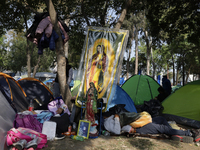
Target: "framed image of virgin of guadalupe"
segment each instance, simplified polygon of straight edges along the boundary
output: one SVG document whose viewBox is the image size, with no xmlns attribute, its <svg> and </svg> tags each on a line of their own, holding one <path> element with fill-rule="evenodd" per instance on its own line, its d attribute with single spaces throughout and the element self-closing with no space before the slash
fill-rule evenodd
<svg viewBox="0 0 200 150">
<path fill-rule="evenodd" d="M 113 95 L 111 94 L 112 88 L 116 85 L 121 73 L 121 67 L 124 54 L 125 48 L 127 44 L 129 34 L 128 30 L 119 30 L 107 28 L 95 27 L 88 27 L 88 29 L 84 44 L 82 53 L 79 67 L 78 72 L 76 76 L 76 81 L 80 81 L 77 92 L 72 96 L 76 95 L 75 105 L 80 107 L 81 103 L 79 101 L 83 100 L 87 92 L 90 87 L 90 83 L 93 82 L 97 91 L 97 95 L 98 95 L 97 99 L 103 99 L 106 104 L 105 110 L 106 110 L 107 104 L 112 98 Z"/>
<path fill-rule="evenodd" d="M 83 138 L 88 139 L 89 135 L 90 128 L 91 122 L 89 121 L 83 120 L 79 120 L 78 130 L 77 135 L 78 136 L 85 137 Z"/>
</svg>

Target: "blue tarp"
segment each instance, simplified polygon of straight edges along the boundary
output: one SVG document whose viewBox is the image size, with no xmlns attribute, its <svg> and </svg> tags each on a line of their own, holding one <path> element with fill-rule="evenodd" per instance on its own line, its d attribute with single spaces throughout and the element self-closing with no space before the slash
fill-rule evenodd
<svg viewBox="0 0 200 150">
<path fill-rule="evenodd" d="M 127 110 L 130 112 L 137 112 L 137 110 L 136 109 L 133 101 L 130 97 L 120 86 L 116 85 L 115 89 L 114 87 L 113 90 L 111 92 L 111 96 L 113 96 L 111 100 L 107 103 L 107 110 L 109 110 L 109 108 L 113 107 L 117 104 L 124 104 L 126 105 L 125 108 Z"/>
<path fill-rule="evenodd" d="M 160 85 L 160 75 L 158 75 L 157 77 L 157 81 Z"/>
<path fill-rule="evenodd" d="M 46 86 L 47 82 L 53 82 L 55 80 L 53 79 L 49 79 L 47 80 L 46 80 L 43 82 Z"/>
</svg>

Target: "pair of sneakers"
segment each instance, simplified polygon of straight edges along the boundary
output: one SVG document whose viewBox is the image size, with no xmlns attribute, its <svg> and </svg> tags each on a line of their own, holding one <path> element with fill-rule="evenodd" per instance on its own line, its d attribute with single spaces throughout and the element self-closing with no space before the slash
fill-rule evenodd
<svg viewBox="0 0 200 150">
<path fill-rule="evenodd" d="M 194 137 L 188 136 L 184 136 L 176 135 L 172 135 L 171 138 L 172 140 L 181 142 L 186 143 L 192 143 L 194 139 L 192 138 Z"/>
<path fill-rule="evenodd" d="M 191 132 L 191 136 L 185 136 L 175 135 L 171 136 L 171 139 L 175 141 L 180 141 L 186 143 L 192 143 L 194 141 L 195 142 L 199 142 L 200 140 L 200 129 L 192 129 Z"/>
<path fill-rule="evenodd" d="M 199 142 L 200 140 L 200 129 L 191 129 L 192 137 L 193 137 L 195 142 Z"/>
<path fill-rule="evenodd" d="M 19 150 L 21 150 L 25 148 L 27 149 L 31 148 L 36 149 L 37 147 L 37 140 L 39 139 L 36 138 L 28 142 L 24 139 L 20 140 L 17 142 L 12 144 L 12 146 L 18 149 Z"/>
</svg>

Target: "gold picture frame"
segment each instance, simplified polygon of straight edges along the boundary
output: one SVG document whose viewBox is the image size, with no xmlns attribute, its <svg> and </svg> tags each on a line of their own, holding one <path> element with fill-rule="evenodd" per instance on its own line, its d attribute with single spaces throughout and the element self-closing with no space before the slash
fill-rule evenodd
<svg viewBox="0 0 200 150">
<path fill-rule="evenodd" d="M 83 120 L 79 120 L 78 130 L 77 135 L 78 136 L 84 137 L 84 139 L 88 139 L 89 135 L 90 128 L 91 122 L 89 121 Z"/>
</svg>

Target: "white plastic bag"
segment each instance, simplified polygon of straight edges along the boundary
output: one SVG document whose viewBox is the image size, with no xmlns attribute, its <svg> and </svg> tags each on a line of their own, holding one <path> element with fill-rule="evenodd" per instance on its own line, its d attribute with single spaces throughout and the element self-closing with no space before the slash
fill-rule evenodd
<svg viewBox="0 0 200 150">
<path fill-rule="evenodd" d="M 56 126 L 57 126 L 56 122 L 50 121 L 45 121 L 43 124 L 42 133 L 46 135 L 47 135 L 47 140 L 54 140 L 56 133 Z"/>
</svg>

